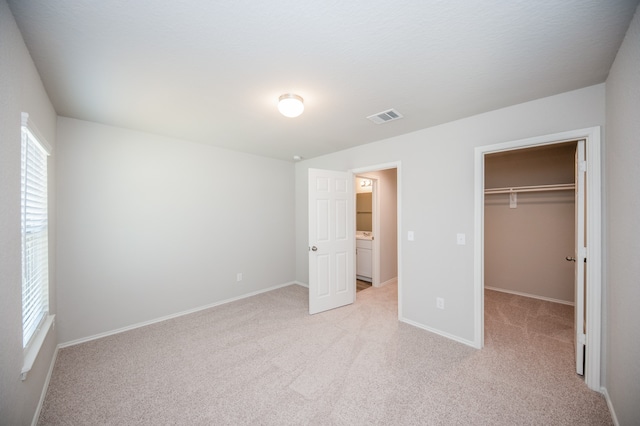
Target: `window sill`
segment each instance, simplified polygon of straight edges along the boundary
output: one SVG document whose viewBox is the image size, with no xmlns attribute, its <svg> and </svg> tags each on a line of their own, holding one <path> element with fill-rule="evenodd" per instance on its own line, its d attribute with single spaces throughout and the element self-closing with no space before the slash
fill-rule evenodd
<svg viewBox="0 0 640 426">
<path fill-rule="evenodd" d="M 40 328 L 36 333 L 33 340 L 24 352 L 24 360 L 21 375 L 21 380 L 24 381 L 27 377 L 27 373 L 31 370 L 39 352 L 50 329 L 53 327 L 54 323 L 55 315 L 48 315 Z"/>
</svg>

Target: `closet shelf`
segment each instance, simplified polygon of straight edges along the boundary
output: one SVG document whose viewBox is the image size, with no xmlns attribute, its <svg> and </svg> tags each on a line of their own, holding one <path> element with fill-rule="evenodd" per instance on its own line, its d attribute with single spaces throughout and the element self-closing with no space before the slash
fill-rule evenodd
<svg viewBox="0 0 640 426">
<path fill-rule="evenodd" d="M 514 187 L 494 188 L 486 188 L 484 194 L 495 194 L 533 192 L 558 191 L 575 190 L 575 184 L 571 183 L 572 184 L 557 184 L 547 185 L 525 186 Z"/>
</svg>

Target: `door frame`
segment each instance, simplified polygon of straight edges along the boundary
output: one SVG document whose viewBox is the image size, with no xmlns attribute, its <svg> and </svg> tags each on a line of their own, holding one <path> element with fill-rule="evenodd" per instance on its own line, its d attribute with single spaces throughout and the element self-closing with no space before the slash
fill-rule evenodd
<svg viewBox="0 0 640 426">
<path fill-rule="evenodd" d="M 402 184 L 401 161 L 385 163 L 356 168 L 348 170 L 352 176 L 352 180 L 355 186 L 355 177 L 371 172 L 381 171 L 391 169 L 396 169 L 396 192 L 397 212 L 396 216 L 397 238 L 397 275 L 398 297 L 398 318 L 402 320 L 402 243 L 402 213 Z M 373 209 L 377 212 L 373 215 L 374 245 L 374 258 L 372 284 L 377 282 L 380 286 L 380 240 L 375 238 L 376 234 L 380 232 L 379 213 L 379 197 L 373 195 L 372 198 L 376 198 L 373 202 L 374 203 Z M 379 191 L 378 186 L 373 191 Z M 353 236 L 355 245 L 355 232 Z M 354 208 L 354 217 L 356 213 Z M 376 185 L 378 184 L 376 179 Z"/>
<path fill-rule="evenodd" d="M 585 295 L 587 299 L 586 308 L 586 332 L 588 343 L 585 353 L 585 367 L 584 376 L 585 382 L 590 389 L 600 392 L 601 337 L 602 309 L 601 305 L 602 285 L 601 229 L 602 225 L 601 194 L 601 127 L 597 126 L 548 135 L 475 147 L 474 208 L 474 238 L 475 242 L 474 257 L 474 347 L 481 349 L 484 345 L 484 158 L 486 154 L 560 143 L 583 139 L 585 140 L 587 171 L 585 182 L 587 187 L 586 219 L 587 253 L 588 259 L 585 278 L 587 283 Z"/>
</svg>

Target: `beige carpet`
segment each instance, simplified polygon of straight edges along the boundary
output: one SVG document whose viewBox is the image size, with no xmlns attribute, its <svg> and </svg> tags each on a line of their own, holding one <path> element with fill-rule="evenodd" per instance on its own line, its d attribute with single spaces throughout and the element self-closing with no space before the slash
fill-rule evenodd
<svg viewBox="0 0 640 426">
<path fill-rule="evenodd" d="M 283 425 L 287 424 L 338 425 L 378 424 L 383 425 L 542 425 L 593 425 L 612 424 L 603 396 L 590 390 L 573 372 L 570 307 L 494 292 L 486 291 L 486 347 L 480 351 L 397 321 L 397 287 L 393 285 L 361 291 L 353 305 L 309 317 L 306 288 L 291 286 L 223 306 L 60 350 L 38 424 L 91 425 Z"/>
</svg>

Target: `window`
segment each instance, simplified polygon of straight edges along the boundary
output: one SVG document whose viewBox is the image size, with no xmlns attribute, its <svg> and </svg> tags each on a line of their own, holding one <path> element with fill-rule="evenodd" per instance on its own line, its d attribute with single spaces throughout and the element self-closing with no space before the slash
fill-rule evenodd
<svg viewBox="0 0 640 426">
<path fill-rule="evenodd" d="M 22 121 L 21 162 L 21 226 L 22 248 L 22 300 L 23 346 L 25 350 L 25 365 L 23 369 L 23 379 L 30 369 L 43 341 L 51 321 L 47 322 L 49 311 L 48 237 L 47 168 L 47 160 L 50 150 L 41 137 L 35 137 L 38 133 L 34 126 L 28 123 L 28 114 L 23 113 Z"/>
</svg>

